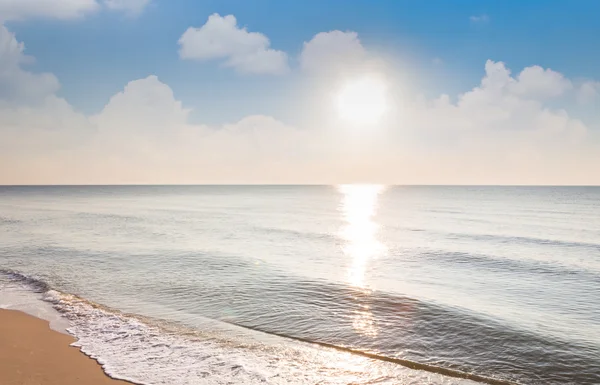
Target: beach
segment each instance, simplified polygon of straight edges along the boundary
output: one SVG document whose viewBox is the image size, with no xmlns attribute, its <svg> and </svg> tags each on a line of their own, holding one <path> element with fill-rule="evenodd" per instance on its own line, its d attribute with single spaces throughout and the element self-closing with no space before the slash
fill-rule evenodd
<svg viewBox="0 0 600 385">
<path fill-rule="evenodd" d="M 78 348 L 69 345 L 75 340 L 70 336 L 51 330 L 47 321 L 42 320 L 18 311 L 0 309 L 0 384 L 7 385 L 73 385 L 77 384 L 106 385 L 129 384 L 125 382 L 112 379 L 103 372 L 101 366 L 94 360 L 83 354 Z"/>
</svg>

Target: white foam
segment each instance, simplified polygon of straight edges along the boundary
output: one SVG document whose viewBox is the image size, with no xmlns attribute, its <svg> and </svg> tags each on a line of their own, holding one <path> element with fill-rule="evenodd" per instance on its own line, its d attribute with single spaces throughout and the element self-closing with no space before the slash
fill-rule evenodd
<svg viewBox="0 0 600 385">
<path fill-rule="evenodd" d="M 385 384 L 421 385 L 428 384 L 475 384 L 475 382 L 453 378 L 427 372 L 412 370 L 398 365 L 281 338 L 241 338 L 242 333 L 228 333 L 226 328 L 220 333 L 183 333 L 165 329 L 134 317 L 113 312 L 73 296 L 51 290 L 45 296 L 70 322 L 69 330 L 78 340 L 74 345 L 80 347 L 83 352 L 96 359 L 111 377 L 149 385 L 177 385 L 201 383 L 206 385 L 235 384 Z"/>
</svg>

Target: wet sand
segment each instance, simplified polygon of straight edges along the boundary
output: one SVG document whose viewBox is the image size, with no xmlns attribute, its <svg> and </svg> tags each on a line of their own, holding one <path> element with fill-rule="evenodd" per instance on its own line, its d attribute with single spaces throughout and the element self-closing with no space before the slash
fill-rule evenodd
<svg viewBox="0 0 600 385">
<path fill-rule="evenodd" d="M 128 385 L 128 382 L 115 380 L 108 377 L 97 362 L 83 354 L 78 348 L 69 346 L 75 340 L 70 336 L 51 330 L 47 321 L 42 320 L 18 311 L 0 309 L 0 384 L 5 385 L 73 385 L 77 384 L 96 385 Z"/>
</svg>

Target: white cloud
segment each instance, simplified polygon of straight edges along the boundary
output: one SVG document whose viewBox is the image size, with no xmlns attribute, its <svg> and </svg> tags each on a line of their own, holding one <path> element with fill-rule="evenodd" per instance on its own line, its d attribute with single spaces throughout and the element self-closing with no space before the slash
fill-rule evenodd
<svg viewBox="0 0 600 385">
<path fill-rule="evenodd" d="M 45 73 L 40 74 L 27 71 L 21 67 L 34 59 L 24 54 L 24 43 L 18 42 L 13 33 L 0 23 L 0 152 L 6 175 L 18 178 L 22 170 L 18 167 L 28 165 L 28 158 L 40 154 L 51 157 L 64 150 L 70 150 L 73 146 L 85 143 L 84 137 L 90 133 L 90 125 L 86 116 L 75 111 L 69 103 L 55 95 L 60 85 L 57 78 L 53 74 Z"/>
<path fill-rule="evenodd" d="M 75 111 L 71 105 L 63 99 L 51 95 L 35 106 L 29 106 L 23 105 L 19 106 L 0 104 L 0 154 L 15 156 L 22 162 L 29 157 L 41 154 L 45 156 L 52 156 L 61 151 L 71 151 L 74 146 L 85 145 L 90 138 L 92 127 L 86 116 Z M 14 166 L 16 162 L 7 161 L 6 165 L 9 169 Z"/>
<path fill-rule="evenodd" d="M 78 18 L 97 10 L 99 6 L 96 0 L 0 0 L 0 22 L 8 20 L 18 20 L 32 18 L 45 18 L 68 19 Z"/>
<path fill-rule="evenodd" d="M 340 69 L 339 66 L 350 67 L 362 64 L 366 59 L 367 54 L 365 49 L 361 43 L 356 32 L 344 32 L 337 30 L 327 32 L 321 32 L 316 35 L 309 41 L 304 43 L 300 58 L 301 68 L 307 71 L 318 72 Z"/>
<path fill-rule="evenodd" d="M 480 24 L 489 22 L 490 20 L 489 16 L 486 14 L 482 14 L 480 15 L 476 15 L 470 16 L 469 20 L 474 23 L 480 23 Z"/>
<path fill-rule="evenodd" d="M 199 182 L 206 181 L 252 182 L 269 175 L 281 178 L 285 176 L 290 164 L 299 160 L 304 148 L 301 132 L 269 116 L 257 115 L 246 117 L 236 122 L 214 127 L 191 124 L 188 119 L 189 111 L 183 107 L 181 101 L 176 100 L 170 87 L 153 76 L 130 82 L 123 91 L 114 96 L 100 113 L 90 119 L 96 128 L 97 135 L 86 153 L 101 154 L 111 159 L 112 164 L 124 170 L 130 180 L 144 174 L 147 182 L 153 178 L 172 183 L 183 180 Z M 106 179 L 111 176 L 99 164 L 96 168 Z M 93 164 L 97 161 L 94 157 L 85 161 Z"/>
<path fill-rule="evenodd" d="M 587 104 L 592 102 L 596 100 L 600 97 L 600 82 L 589 81 L 584 83 L 580 86 L 578 92 L 578 101 L 582 104 Z"/>
<path fill-rule="evenodd" d="M 233 68 L 242 73 L 267 74 L 281 74 L 288 71 L 288 58 L 286 52 L 270 49 L 270 41 L 264 34 L 256 32 L 248 32 L 246 28 L 239 28 L 236 18 L 232 15 L 222 17 L 218 14 L 212 14 L 208 19 L 206 23 L 199 28 L 190 27 L 179 39 L 180 48 L 179 53 L 181 58 L 202 61 L 217 59 L 223 59 L 225 66 Z"/>
<path fill-rule="evenodd" d="M 576 137 L 586 131 L 583 123 L 569 117 L 565 110 L 551 110 L 543 104 L 544 99 L 564 92 L 571 85 L 562 75 L 536 66 L 525 68 L 517 78 L 512 77 L 510 71 L 504 63 L 487 60 L 485 67 L 486 73 L 479 86 L 459 96 L 455 104 L 445 95 L 429 103 L 421 104 L 417 113 L 417 121 L 426 122 L 425 127 L 433 129 L 442 129 L 449 128 L 453 130 L 489 134 L 493 132 L 534 132 L 570 133 Z"/>
<path fill-rule="evenodd" d="M 252 183 L 262 178 L 266 181 L 286 177 L 291 165 L 301 163 L 305 147 L 297 145 L 304 142 L 301 132 L 282 123 L 272 117 L 259 115 L 249 116 L 237 122 L 214 127 L 191 124 L 188 120 L 189 111 L 174 96 L 171 88 L 153 76 L 127 83 L 123 90 L 112 97 L 100 113 L 89 117 L 77 113 L 65 100 L 50 96 L 44 104 L 36 107 L 0 107 L 0 183 L 140 183 L 223 182 Z"/>
<path fill-rule="evenodd" d="M 24 44 L 17 41 L 15 35 L 9 31 L 6 27 L 0 24 L 0 102 L 9 103 L 36 103 L 57 91 L 59 87 L 59 83 L 55 76 L 47 73 L 35 74 L 27 71 L 22 68 L 22 66 L 33 59 L 24 54 Z"/>
<path fill-rule="evenodd" d="M 531 100 L 546 99 L 562 95 L 573 87 L 571 81 L 567 79 L 561 74 L 557 72 L 537 66 L 527 67 L 520 72 L 516 78 L 512 77 L 511 72 L 503 62 L 495 62 L 489 59 L 485 65 L 486 76 L 482 80 L 481 87 L 475 89 L 480 95 L 482 89 L 486 89 L 485 98 L 497 97 L 501 95 L 509 95 L 527 100 Z"/>
<path fill-rule="evenodd" d="M 561 74 L 550 69 L 544 69 L 541 67 L 536 65 L 524 69 L 518 76 L 514 92 L 525 95 L 540 98 L 560 96 L 567 91 L 573 88 L 571 81 L 567 79 Z"/>
<path fill-rule="evenodd" d="M 105 5 L 110 9 L 115 10 L 131 12 L 135 14 L 140 13 L 150 2 L 150 0 L 104 0 Z"/>
<path fill-rule="evenodd" d="M 487 61 L 486 74 L 479 86 L 461 95 L 454 102 L 446 95 L 432 101 L 421 101 L 407 109 L 414 136 L 418 138 L 416 149 L 433 151 L 431 162 L 439 162 L 440 167 L 447 170 L 439 174 L 442 178 L 456 179 L 463 183 L 538 184 L 571 184 L 600 183 L 600 179 L 596 175 L 600 170 L 600 142 L 589 140 L 589 129 L 583 122 L 569 115 L 565 109 L 552 109 L 544 104 L 545 96 L 530 90 L 539 91 L 538 82 L 533 86 L 526 80 L 522 85 L 519 78 L 513 78 L 503 62 Z M 541 87 L 551 95 L 557 93 L 555 88 Z M 422 162 L 427 164 L 427 173 L 435 172 L 429 162 Z M 531 67 L 521 73 L 532 71 Z M 446 179 L 443 183 L 453 183 Z"/>
<path fill-rule="evenodd" d="M 184 108 L 181 102 L 176 100 L 170 87 L 163 83 L 155 76 L 129 82 L 122 91 L 111 98 L 100 114 L 92 117 L 92 121 L 101 127 L 109 127 L 113 130 L 121 131 L 128 130 L 148 134 L 154 131 L 167 131 L 175 126 L 181 126 L 187 123 L 189 110 Z"/>
<path fill-rule="evenodd" d="M 181 136 L 188 127 L 188 109 L 184 108 L 180 101 L 176 100 L 170 87 L 163 83 L 155 76 L 129 82 L 122 91 L 112 97 L 100 113 L 89 118 L 90 123 L 95 127 L 96 133 L 94 139 L 88 145 L 87 154 L 94 154 L 84 162 L 93 164 L 95 169 L 105 177 L 108 171 L 97 163 L 97 155 L 111 159 L 112 166 L 131 168 L 127 174 L 131 178 L 136 178 L 134 172 L 149 173 L 148 167 L 165 167 L 183 156 L 186 140 Z"/>
<path fill-rule="evenodd" d="M 64 20 L 80 18 L 86 15 L 97 11 L 101 8 L 99 0 L 0 0 L 0 23 L 10 20 L 21 20 L 35 18 L 45 18 L 60 19 Z M 103 4 L 109 9 L 134 13 L 139 13 L 149 4 L 151 0 L 103 0 Z"/>
</svg>

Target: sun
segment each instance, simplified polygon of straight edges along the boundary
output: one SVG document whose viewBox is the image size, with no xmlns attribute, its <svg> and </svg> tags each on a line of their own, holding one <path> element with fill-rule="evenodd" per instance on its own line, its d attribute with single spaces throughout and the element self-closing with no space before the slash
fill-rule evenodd
<svg viewBox="0 0 600 385">
<path fill-rule="evenodd" d="M 386 85 L 383 79 L 373 76 L 367 76 L 362 78 L 353 80 L 346 83 L 339 91 L 336 98 L 336 106 L 339 117 L 347 121 L 358 124 L 373 124 L 380 121 L 387 109 Z"/>
</svg>

